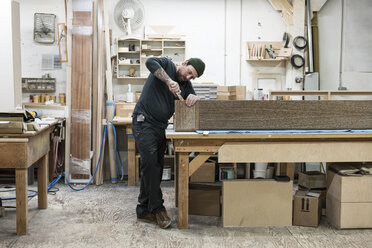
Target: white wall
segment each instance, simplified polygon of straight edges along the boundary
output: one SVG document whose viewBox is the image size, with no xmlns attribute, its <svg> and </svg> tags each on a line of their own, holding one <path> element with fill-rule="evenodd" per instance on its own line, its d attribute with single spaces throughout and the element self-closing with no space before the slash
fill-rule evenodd
<svg viewBox="0 0 372 248">
<path fill-rule="evenodd" d="M 285 64 L 274 67 L 259 67 L 250 65 L 245 61 L 246 55 L 246 41 L 258 41 L 260 36 L 261 40 L 276 41 L 281 41 L 286 26 L 278 12 L 273 9 L 267 0 L 192 0 L 188 1 L 174 0 L 141 0 L 145 9 L 145 25 L 175 25 L 172 33 L 185 35 L 187 43 L 187 57 L 199 57 L 205 61 L 206 69 L 202 77 L 195 80 L 197 82 L 213 82 L 220 85 L 241 84 L 251 88 L 252 71 L 283 73 L 283 85 L 285 73 Z M 108 0 L 106 5 L 110 14 L 109 24 L 113 31 L 113 37 L 125 37 L 124 33 L 116 24 L 112 17 L 114 8 L 118 0 Z M 126 84 L 121 81 L 113 80 L 113 89 L 114 94 L 124 94 L 127 90 Z M 143 27 L 133 32 L 143 36 Z M 134 86 L 134 92 L 141 86 Z M 262 22 L 262 26 L 257 25 L 258 21 Z M 131 83 L 138 85 L 138 80 Z"/>
<path fill-rule="evenodd" d="M 14 111 L 16 107 L 20 107 L 20 90 L 21 90 L 19 65 L 20 61 L 19 34 L 19 9 L 16 3 L 14 7 L 15 8 L 12 12 L 12 0 L 4 0 L 0 2 L 0 18 L 2 37 L 0 40 L 0 52 L 1 56 L 0 67 L 1 88 L 0 93 L 0 111 Z"/>
<path fill-rule="evenodd" d="M 338 0 L 328 0 L 318 14 L 319 42 L 319 50 L 320 54 L 319 58 L 320 72 L 320 90 L 337 90 L 339 85 L 340 60 L 341 52 L 341 37 L 342 1 Z M 372 72 L 367 72 L 345 71 L 345 67 L 342 65 L 342 85 L 346 87 L 349 90 L 372 90 Z M 360 32 L 370 34 L 372 30 L 369 30 L 364 27 L 354 27 L 365 29 Z M 349 48 L 344 44 L 342 51 L 343 57 Z M 344 32 L 346 24 L 346 20 L 344 15 Z M 345 11 L 348 11 L 347 6 L 345 3 Z M 369 56 L 369 52 L 365 51 L 366 56 Z M 345 31 L 343 36 L 347 35 Z"/>
<path fill-rule="evenodd" d="M 175 25 L 173 33 L 184 34 L 187 41 L 187 57 L 198 56 L 206 62 L 206 70 L 203 76 L 195 81 L 200 82 L 213 82 L 220 85 L 242 84 L 251 87 L 252 72 L 256 70 L 263 72 L 279 72 L 283 74 L 283 83 L 285 74 L 284 63 L 275 67 L 264 67 L 252 66 L 245 61 L 246 55 L 246 41 L 257 41 L 259 36 L 264 40 L 280 41 L 286 26 L 278 12 L 274 10 L 266 0 L 191 0 L 187 1 L 175 0 L 141 0 L 145 9 L 145 23 L 139 30 L 134 31 L 143 37 L 145 25 Z M 51 1 L 45 0 L 20 0 L 21 15 L 22 77 L 40 77 L 47 72 L 57 79 L 57 88 L 56 95 L 65 91 L 65 64 L 63 64 L 62 69 L 49 71 L 41 70 L 41 54 L 58 54 L 58 44 L 48 45 L 37 44 L 33 40 L 33 15 L 38 12 L 45 13 L 52 13 L 56 15 L 56 22 L 65 22 L 64 0 Z M 109 14 L 109 25 L 113 32 L 113 37 L 121 37 L 125 34 L 116 24 L 113 18 L 113 11 L 118 0 L 106 0 L 106 4 Z M 127 83 L 113 79 L 113 93 L 118 94 L 124 94 L 127 90 Z M 90 5 L 91 0 L 76 0 L 73 5 L 74 9 Z M 133 91 L 139 90 L 142 86 L 138 81 L 134 81 Z M 23 94 L 24 101 L 28 101 L 29 94 Z M 262 26 L 257 25 L 258 21 L 262 22 Z"/>
<path fill-rule="evenodd" d="M 62 69 L 54 70 L 41 70 L 41 62 L 42 54 L 59 54 L 57 39 L 57 31 L 56 34 L 56 42 L 53 44 L 42 44 L 38 43 L 33 40 L 34 17 L 34 13 L 50 13 L 56 15 L 56 23 L 65 23 L 65 13 L 64 0 L 55 0 L 51 1 L 47 0 L 19 0 L 21 17 L 21 42 L 22 64 L 22 77 L 39 77 L 48 72 L 52 77 L 56 78 L 56 93 L 47 93 L 50 95 L 56 95 L 58 100 L 58 93 L 66 93 L 65 74 L 65 63 L 62 64 Z M 23 93 L 23 101 L 28 102 L 30 93 Z"/>
</svg>

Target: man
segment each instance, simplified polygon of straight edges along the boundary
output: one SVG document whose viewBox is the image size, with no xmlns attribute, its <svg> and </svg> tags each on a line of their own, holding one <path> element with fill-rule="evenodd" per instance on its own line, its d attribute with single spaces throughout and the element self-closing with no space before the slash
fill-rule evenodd
<svg viewBox="0 0 372 248">
<path fill-rule="evenodd" d="M 178 95 L 183 96 L 188 107 L 194 105 L 199 98 L 196 96 L 190 80 L 199 77 L 203 74 L 205 67 L 205 63 L 198 58 L 191 58 L 187 60 L 181 65 L 177 67 L 169 58 L 149 58 L 146 62 L 146 66 L 151 73 L 148 78 L 145 84 L 139 100 L 134 110 L 132 128 L 137 147 L 141 156 L 141 178 L 140 193 L 138 199 L 139 203 L 136 210 L 138 220 L 154 223 L 158 224 L 161 228 L 166 228 L 170 227 L 171 221 L 166 212 L 162 192 L 160 187 L 164 164 L 164 154 L 166 147 L 165 129 L 167 128 L 168 121 L 172 116 L 174 112 L 174 101 L 178 99 Z"/>
</svg>

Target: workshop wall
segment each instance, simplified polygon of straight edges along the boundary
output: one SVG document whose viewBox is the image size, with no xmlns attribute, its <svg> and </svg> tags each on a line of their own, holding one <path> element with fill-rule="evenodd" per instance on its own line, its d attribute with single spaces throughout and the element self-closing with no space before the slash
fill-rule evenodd
<svg viewBox="0 0 372 248">
<path fill-rule="evenodd" d="M 204 75 L 196 82 L 213 82 L 220 85 L 228 85 L 239 84 L 246 85 L 249 90 L 251 86 L 252 72 L 259 70 L 261 72 L 275 72 L 282 73 L 284 83 L 285 71 L 285 64 L 274 67 L 264 67 L 252 66 L 245 61 L 246 55 L 246 41 L 265 40 L 280 41 L 286 26 L 278 12 L 274 10 L 266 0 L 205 0 L 201 1 L 161 0 L 154 1 L 148 0 L 141 0 L 145 8 L 145 23 L 139 30 L 135 30 L 133 34 L 138 34 L 143 39 L 145 25 L 175 25 L 173 33 L 185 35 L 187 42 L 187 57 L 197 56 L 203 59 L 207 66 Z M 33 19 L 34 13 L 52 13 L 56 15 L 56 23 L 65 21 L 64 0 L 53 1 L 39 0 L 19 0 L 20 4 L 21 18 L 22 75 L 22 77 L 40 77 L 44 74 L 48 73 L 57 79 L 57 89 L 56 94 L 65 92 L 65 64 L 62 64 L 62 69 L 52 70 L 42 70 L 41 65 L 42 54 L 58 54 L 58 47 L 57 42 L 51 45 L 39 44 L 33 41 Z M 127 92 L 127 84 L 113 79 L 113 92 L 118 95 Z M 109 17 L 109 24 L 113 31 L 113 37 L 123 37 L 124 33 L 116 24 L 114 19 Z M 108 0 L 106 6 L 111 17 L 115 6 L 118 0 Z M 135 81 L 133 87 L 134 91 L 141 89 L 142 85 Z M 92 1 L 90 0 L 79 0 L 76 5 L 83 5 Z M 28 101 L 29 94 L 23 94 L 23 101 Z M 263 23 L 260 27 L 257 22 Z"/>
<path fill-rule="evenodd" d="M 143 38 L 144 26 L 151 25 L 174 25 L 175 27 L 171 32 L 175 34 L 183 34 L 187 44 L 186 52 L 188 57 L 198 56 L 206 62 L 206 70 L 201 78 L 196 79 L 195 82 L 213 82 L 219 85 L 247 85 L 247 89 L 251 89 L 252 72 L 259 70 L 261 72 L 282 73 L 284 84 L 285 72 L 285 67 L 284 63 L 275 67 L 264 67 L 252 66 L 246 62 L 246 41 L 256 41 L 260 40 L 281 41 L 283 33 L 287 28 L 278 12 L 274 10 L 267 0 L 205 0 L 201 1 L 161 0 L 154 1 L 148 0 L 141 0 L 145 9 L 145 25 L 140 29 L 133 32 Z M 127 90 L 127 84 L 119 80 L 113 80 L 113 87 L 115 94 L 124 94 Z M 124 37 L 124 33 L 116 24 L 112 17 L 109 22 L 113 32 L 113 37 Z M 112 14 L 117 0 L 109 0 L 107 5 L 108 11 Z M 134 92 L 140 88 L 138 81 L 132 81 Z M 260 27 L 257 22 L 263 23 Z"/>
<path fill-rule="evenodd" d="M 52 77 L 56 79 L 56 93 L 47 93 L 50 95 L 56 95 L 58 100 L 58 93 L 66 93 L 66 77 L 65 64 L 62 63 L 62 69 L 46 70 L 42 70 L 42 54 L 51 54 L 58 55 L 59 51 L 57 41 L 57 31 L 56 34 L 56 41 L 52 44 L 42 44 L 35 42 L 33 38 L 34 24 L 34 13 L 48 13 L 56 15 L 56 23 L 65 22 L 65 13 L 64 0 L 55 0 L 51 1 L 45 0 L 17 0 L 20 4 L 21 37 L 21 53 L 22 73 L 22 77 L 38 77 L 38 78 L 47 73 Z M 23 93 L 23 102 L 29 102 L 29 97 L 30 93 Z"/>
<path fill-rule="evenodd" d="M 318 14 L 319 39 L 320 59 L 320 90 L 337 90 L 339 86 L 340 58 L 341 56 L 341 32 L 342 10 L 342 1 L 336 0 L 328 0 Z M 369 19 L 371 7 L 371 3 L 365 0 L 356 2 L 348 0 L 344 0 L 344 30 L 343 34 L 344 44 L 342 50 L 343 63 L 342 70 L 342 86 L 346 86 L 348 90 L 372 90 L 372 69 L 361 72 L 354 68 L 350 68 L 350 63 L 362 63 L 362 60 L 358 61 L 351 61 L 350 57 L 350 53 L 356 49 L 363 49 L 363 47 L 356 48 L 350 46 L 350 42 L 345 42 L 345 38 L 349 37 L 348 31 L 353 28 L 360 36 L 355 38 L 361 41 L 367 41 L 372 39 L 372 34 L 367 22 L 363 25 L 359 25 L 348 19 L 349 15 L 356 11 L 359 13 L 358 20 Z M 364 51 L 367 60 L 369 56 L 368 49 Z M 370 41 L 364 45 L 370 46 Z M 354 59 L 358 59 L 356 55 Z"/>
</svg>

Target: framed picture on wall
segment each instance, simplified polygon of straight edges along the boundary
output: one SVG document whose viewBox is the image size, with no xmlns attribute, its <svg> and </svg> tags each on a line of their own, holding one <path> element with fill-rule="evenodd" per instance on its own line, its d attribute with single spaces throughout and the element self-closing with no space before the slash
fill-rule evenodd
<svg viewBox="0 0 372 248">
<path fill-rule="evenodd" d="M 34 41 L 40 43 L 49 44 L 53 44 L 55 41 L 55 21 L 56 17 L 54 14 L 36 13 L 34 15 Z"/>
</svg>

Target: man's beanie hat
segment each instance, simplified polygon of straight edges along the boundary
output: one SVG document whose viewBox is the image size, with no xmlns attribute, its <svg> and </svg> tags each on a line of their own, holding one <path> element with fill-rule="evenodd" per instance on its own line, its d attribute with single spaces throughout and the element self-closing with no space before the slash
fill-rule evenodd
<svg viewBox="0 0 372 248">
<path fill-rule="evenodd" d="M 197 58 L 191 58 L 189 59 L 188 60 L 188 65 L 192 65 L 195 69 L 197 72 L 199 78 L 203 73 L 205 69 L 205 64 L 201 59 Z"/>
</svg>

